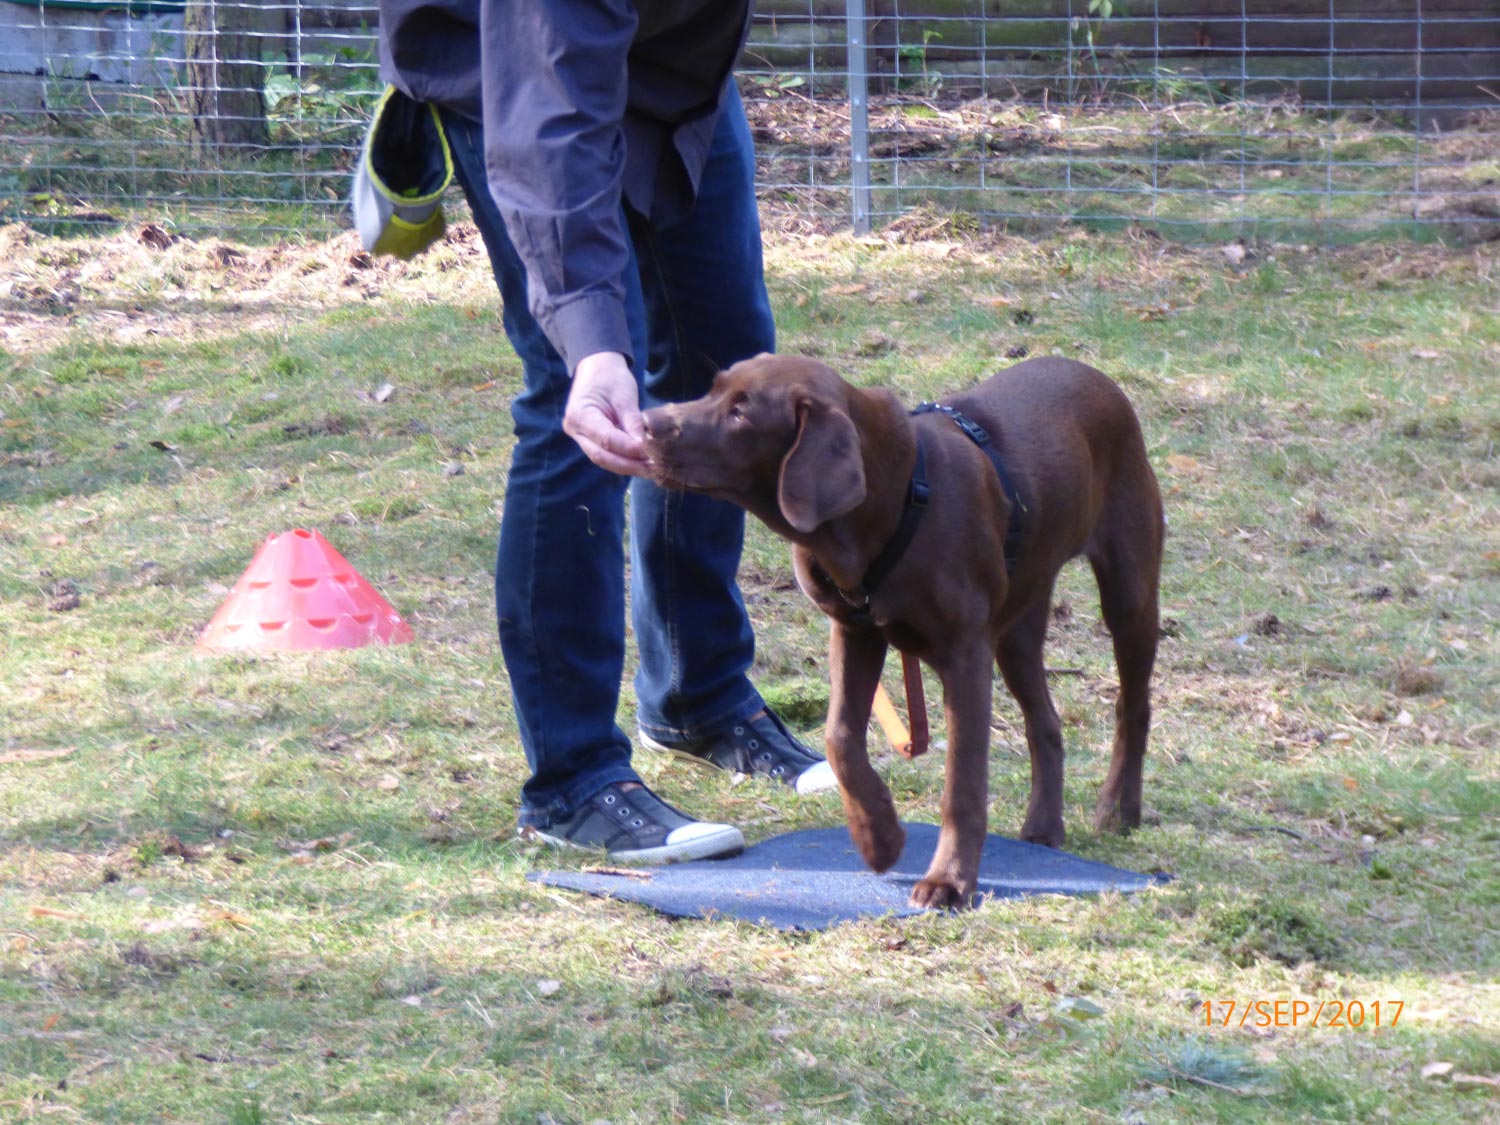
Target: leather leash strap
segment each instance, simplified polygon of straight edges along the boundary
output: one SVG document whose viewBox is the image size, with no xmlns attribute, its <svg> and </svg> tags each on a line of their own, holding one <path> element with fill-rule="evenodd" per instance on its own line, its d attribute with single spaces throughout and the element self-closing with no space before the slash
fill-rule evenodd
<svg viewBox="0 0 1500 1125">
<path fill-rule="evenodd" d="M 895 567 L 913 538 L 929 501 L 930 487 L 925 470 L 925 454 L 920 438 L 916 439 L 915 465 L 902 516 L 895 535 L 869 567 L 860 585 L 854 590 L 837 589 L 854 611 L 857 619 L 869 624 L 869 597 Z M 874 706 L 877 715 L 895 749 L 910 760 L 930 749 L 930 734 L 920 664 L 915 657 L 902 652 L 903 681 L 907 704 L 909 731 L 902 731 L 900 721 L 882 687 L 877 684 Z M 952 407 L 926 401 L 909 412 L 913 415 L 936 412 L 950 419 L 991 461 L 1010 505 L 1010 519 L 1005 540 L 1004 554 L 1007 573 L 1015 570 L 1024 533 L 1025 504 L 985 428 Z"/>
<path fill-rule="evenodd" d="M 930 745 L 924 694 L 922 690 L 920 667 L 917 659 L 903 655 L 903 669 L 908 710 L 911 719 L 909 730 L 881 682 L 877 681 L 873 702 L 873 713 L 893 749 L 910 760 L 926 752 Z"/>
<path fill-rule="evenodd" d="M 906 697 L 911 739 L 906 748 L 897 747 L 906 758 L 912 759 L 927 752 L 930 746 L 930 736 L 920 662 L 915 656 L 902 652 L 903 679 Z"/>
</svg>

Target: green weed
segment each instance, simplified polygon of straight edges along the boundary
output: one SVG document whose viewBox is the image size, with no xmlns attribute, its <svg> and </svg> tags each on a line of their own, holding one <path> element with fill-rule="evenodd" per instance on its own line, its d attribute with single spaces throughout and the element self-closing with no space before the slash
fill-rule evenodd
<svg viewBox="0 0 1500 1125">
<path fill-rule="evenodd" d="M 533 849 L 513 834 L 524 759 L 494 636 L 493 543 L 513 439 L 506 405 L 521 385 L 472 228 L 410 265 L 355 265 L 349 236 L 324 246 L 144 246 L 131 233 L 61 243 L 6 227 L 7 269 L 26 282 L 7 306 L 0 412 L 0 1119 L 83 1121 L 1061 1121 L 1461 1120 L 1485 1109 L 1485 1087 L 1420 1076 L 1432 1060 L 1484 1078 L 1500 1071 L 1494 916 L 1500 906 L 1495 753 L 1496 460 L 1494 263 L 1482 254 L 1409 245 L 1313 250 L 1255 240 L 1243 262 L 1129 232 L 1022 239 L 923 210 L 876 238 L 772 236 L 767 261 L 783 350 L 817 354 L 858 385 L 886 387 L 911 404 L 971 385 L 1024 353 L 1079 356 L 1119 379 L 1139 411 L 1170 519 L 1144 826 L 1128 837 L 1093 832 L 1090 814 L 1112 739 L 1113 669 L 1088 567 L 1065 567 L 1055 591 L 1047 654 L 1069 758 L 1064 801 L 1070 851 L 1174 879 L 1138 897 L 996 899 L 965 915 L 871 920 L 815 934 L 786 934 L 735 923 L 672 923 L 627 904 L 580 898 L 528 882 L 532 870 L 597 862 Z M 313 654 L 201 657 L 193 642 L 267 534 L 295 527 L 319 528 L 413 625 L 412 645 Z M 786 545 L 752 523 L 741 575 L 763 693 L 816 745 L 826 709 L 826 621 L 796 590 Z M 840 804 L 641 757 L 639 768 L 675 805 L 741 823 L 751 838 L 841 823 Z M 1207 1028 L 1203 1002 L 1337 998 L 1405 1005 L 1395 1028 Z M 990 830 L 1015 834 L 1030 790 L 1021 717 L 998 684 L 992 737 Z M 907 820 L 937 819 L 942 755 L 906 762 L 872 729 L 871 753 Z M 69 270 L 85 279 L 67 316 L 47 304 Z M 934 740 L 945 737 L 938 691 L 929 678 Z M 159 296 L 164 261 L 185 289 Z M 634 729 L 628 676 L 619 722 Z"/>
</svg>

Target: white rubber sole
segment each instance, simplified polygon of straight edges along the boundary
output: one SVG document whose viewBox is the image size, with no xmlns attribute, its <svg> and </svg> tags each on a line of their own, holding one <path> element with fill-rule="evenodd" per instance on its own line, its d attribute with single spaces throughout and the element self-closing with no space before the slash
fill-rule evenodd
<svg viewBox="0 0 1500 1125">
<path fill-rule="evenodd" d="M 672 831 L 664 844 L 657 847 L 606 852 L 611 860 L 657 864 L 727 857 L 743 851 L 746 845 L 743 835 L 739 829 L 731 825 L 702 822 L 692 822 Z M 534 837 L 554 847 L 584 850 L 597 850 L 590 846 L 577 844 L 565 838 L 548 835 L 546 831 L 537 829 Z"/>
<path fill-rule="evenodd" d="M 825 759 L 797 776 L 794 786 L 795 792 L 804 795 L 836 789 L 839 785 L 831 767 Z M 664 754 L 682 762 L 707 770 L 720 771 L 719 767 L 697 756 L 673 748 L 658 742 L 642 731 L 637 730 L 637 738 L 645 748 Z"/>
<path fill-rule="evenodd" d="M 838 789 L 837 778 L 828 762 L 824 760 L 800 774 L 795 781 L 795 789 L 798 794 L 808 794 Z"/>
</svg>

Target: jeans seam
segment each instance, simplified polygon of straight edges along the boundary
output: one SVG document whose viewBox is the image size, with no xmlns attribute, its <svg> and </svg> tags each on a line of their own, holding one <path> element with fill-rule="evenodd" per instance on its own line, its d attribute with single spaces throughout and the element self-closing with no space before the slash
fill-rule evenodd
<svg viewBox="0 0 1500 1125">
<path fill-rule="evenodd" d="M 657 726 L 653 724 L 640 724 L 642 733 L 654 739 L 670 741 L 689 741 L 710 735 L 731 723 L 747 719 L 767 706 L 755 687 L 750 686 L 748 692 L 732 705 L 695 723 L 692 727 Z"/>
<path fill-rule="evenodd" d="M 637 263 L 641 260 L 640 249 L 641 235 L 648 245 L 650 256 L 650 265 L 662 295 L 671 329 L 672 347 L 676 376 L 670 389 L 673 401 L 680 399 L 684 393 L 686 382 L 684 375 L 684 350 L 680 325 L 680 318 L 677 313 L 672 288 L 662 267 L 659 240 L 648 220 L 637 224 L 641 229 L 640 237 L 633 232 L 631 237 L 635 240 Z"/>
<path fill-rule="evenodd" d="M 542 806 L 523 806 L 518 817 L 518 825 L 545 828 L 574 814 L 595 795 L 611 785 L 627 782 L 643 783 L 638 773 L 631 766 L 615 766 L 603 771 L 574 779 L 572 783 Z"/>
<path fill-rule="evenodd" d="M 672 289 L 662 267 L 659 242 L 649 222 L 642 222 L 640 236 L 632 232 L 638 265 L 641 260 L 641 242 L 645 243 L 649 254 L 650 268 L 655 275 L 670 327 L 672 343 L 673 385 L 670 389 L 674 399 L 680 398 L 684 387 L 682 337 Z M 685 675 L 682 661 L 678 613 L 678 577 L 675 564 L 675 552 L 670 548 L 665 551 L 665 573 L 667 624 L 670 670 L 668 704 L 680 695 Z M 663 536 L 666 544 L 671 544 L 679 514 L 680 502 L 675 494 L 666 498 L 663 507 Z"/>
<path fill-rule="evenodd" d="M 528 544 L 530 559 L 526 603 L 528 607 L 535 605 L 535 587 L 538 571 L 538 541 L 541 531 L 542 488 L 533 489 L 531 521 L 531 533 Z M 535 687 L 540 677 L 540 647 L 537 637 L 535 614 L 529 612 L 527 616 L 527 644 L 530 656 L 526 675 Z M 547 735 L 545 731 L 533 731 L 534 744 L 532 750 L 533 757 L 539 762 L 546 758 Z M 540 475 L 544 480 L 552 464 L 550 444 L 544 441 Z M 554 404 L 554 419 L 561 425 L 561 417 Z"/>
</svg>

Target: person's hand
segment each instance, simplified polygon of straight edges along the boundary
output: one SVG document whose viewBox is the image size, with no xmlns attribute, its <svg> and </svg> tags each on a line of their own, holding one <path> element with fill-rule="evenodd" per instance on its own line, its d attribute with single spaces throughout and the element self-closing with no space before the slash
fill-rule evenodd
<svg viewBox="0 0 1500 1125">
<path fill-rule="evenodd" d="M 590 460 L 601 467 L 623 475 L 646 476 L 650 470 L 643 441 L 644 428 L 639 407 L 639 392 L 636 381 L 623 355 L 612 351 L 588 355 L 577 364 L 563 420 L 563 429 L 578 443 Z"/>
</svg>

